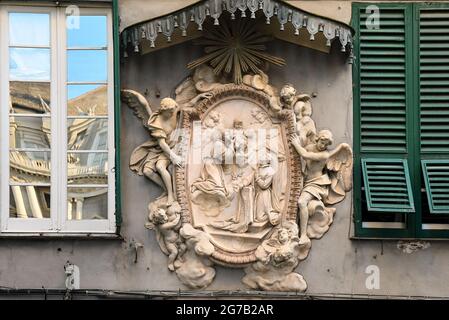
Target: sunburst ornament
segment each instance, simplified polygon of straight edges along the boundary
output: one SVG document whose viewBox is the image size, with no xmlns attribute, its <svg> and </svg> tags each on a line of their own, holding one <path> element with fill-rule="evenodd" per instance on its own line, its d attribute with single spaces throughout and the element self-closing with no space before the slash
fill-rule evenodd
<svg viewBox="0 0 449 320">
<path fill-rule="evenodd" d="M 250 73 L 257 74 L 261 72 L 260 68 L 267 62 L 276 65 L 281 66 L 285 65 L 285 60 L 267 53 L 265 43 L 271 39 L 264 35 L 257 30 L 254 23 L 248 19 L 240 19 L 232 20 L 229 24 L 224 18 L 221 22 L 220 26 L 213 25 L 205 31 L 202 38 L 195 43 L 202 45 L 206 54 L 202 57 L 189 63 L 187 66 L 191 70 L 203 64 L 208 64 L 212 67 L 215 74 L 219 75 L 224 73 L 233 75 L 234 83 L 238 84 L 242 84 L 243 74 Z"/>
</svg>

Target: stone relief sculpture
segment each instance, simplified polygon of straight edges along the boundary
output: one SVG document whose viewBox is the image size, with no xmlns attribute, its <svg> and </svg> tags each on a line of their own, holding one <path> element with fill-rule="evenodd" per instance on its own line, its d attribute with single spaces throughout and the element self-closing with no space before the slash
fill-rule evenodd
<svg viewBox="0 0 449 320">
<path fill-rule="evenodd" d="M 243 283 L 256 290 L 279 291 L 297 291 L 302 292 L 306 290 L 307 285 L 303 277 L 294 271 L 299 262 L 300 252 L 300 245 L 298 237 L 298 229 L 296 223 L 286 223 L 281 227 L 277 228 L 270 238 L 264 241 L 257 249 L 255 253 L 257 261 L 245 269 L 246 276 L 242 279 Z"/>
<path fill-rule="evenodd" d="M 242 282 L 253 290 L 304 291 L 307 287 L 305 280 L 296 270 L 311 248 L 311 239 L 320 238 L 330 228 L 335 212 L 333 205 L 343 200 L 346 193 L 351 189 L 352 151 L 348 144 L 340 144 L 333 150 L 327 150 L 334 140 L 329 130 L 316 131 L 310 95 L 298 94 L 293 85 L 286 85 L 279 91 L 270 84 L 266 73 L 243 74 L 241 84 L 229 83 L 217 76 L 209 66 L 201 64 L 174 91 L 174 98 L 163 98 L 159 110 L 154 112 L 144 97 L 135 91 L 123 90 L 122 98 L 135 112 L 149 132 L 150 139 L 132 152 L 129 169 L 148 178 L 163 189 L 163 194 L 149 205 L 147 228 L 155 230 L 161 250 L 168 256 L 168 269 L 176 273 L 181 282 L 190 288 L 206 288 L 215 278 L 215 265 L 244 268 L 245 273 Z"/>
<path fill-rule="evenodd" d="M 173 138 L 173 134 L 178 124 L 180 117 L 180 109 L 176 101 L 170 98 L 166 98 L 162 99 L 159 111 L 152 112 L 144 97 L 137 93 L 129 90 L 123 90 L 122 95 L 123 99 L 136 111 L 136 115 L 144 121 L 144 126 L 148 129 L 150 136 L 149 140 L 136 148 L 131 155 L 130 168 L 140 175 L 144 175 L 152 181 L 164 189 L 167 197 L 167 206 L 174 204 L 176 200 L 171 175 L 168 170 L 168 166 L 172 163 L 178 166 L 181 165 L 182 160 L 173 150 L 174 146 L 176 142 Z"/>
<path fill-rule="evenodd" d="M 335 204 L 343 200 L 347 191 L 351 190 L 352 186 L 352 151 L 349 145 L 345 143 L 340 144 L 337 148 L 331 151 L 326 148 L 333 143 L 333 138 L 332 133 L 328 130 L 321 130 L 318 134 L 314 144 L 309 144 L 304 148 L 301 144 L 301 139 L 295 135 L 291 141 L 296 150 L 306 163 L 304 185 L 298 202 L 300 215 L 300 244 L 309 242 L 308 232 L 308 227 L 309 217 L 313 216 L 318 213 L 328 217 L 329 225 L 331 222 L 336 209 L 325 206 Z M 320 232 L 314 233 L 312 228 L 311 233 L 311 237 L 321 237 Z"/>
<path fill-rule="evenodd" d="M 167 206 L 167 202 L 165 198 L 162 198 L 149 204 L 149 215 L 148 219 L 149 221 L 146 225 L 147 228 L 151 230 L 156 230 L 156 237 L 162 252 L 168 255 L 168 268 L 171 272 L 175 270 L 174 264 L 177 258 L 181 257 L 185 251 L 185 245 L 180 237 L 179 232 L 181 225 L 180 207 L 176 203 L 176 205 Z"/>
</svg>

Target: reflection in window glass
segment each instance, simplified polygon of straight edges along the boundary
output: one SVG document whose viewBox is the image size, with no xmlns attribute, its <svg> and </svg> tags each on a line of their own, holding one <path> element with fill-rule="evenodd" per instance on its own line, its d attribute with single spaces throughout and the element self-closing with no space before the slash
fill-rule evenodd
<svg viewBox="0 0 449 320">
<path fill-rule="evenodd" d="M 67 28 L 67 44 L 68 48 L 85 47 L 107 47 L 107 35 L 106 20 L 106 16 L 81 16 L 79 22 L 79 28 Z M 69 20 L 72 17 L 68 17 Z"/>
<path fill-rule="evenodd" d="M 50 125 L 51 119 L 48 117 L 10 117 L 10 148 L 44 149 L 50 149 L 50 144 L 51 134 Z"/>
<path fill-rule="evenodd" d="M 107 116 L 108 111 L 107 108 L 108 104 L 107 93 L 107 85 L 68 85 L 68 116 Z"/>
<path fill-rule="evenodd" d="M 80 153 L 70 152 L 67 156 L 68 165 L 67 170 L 68 184 L 107 184 L 108 158 L 107 152 L 86 152 Z"/>
<path fill-rule="evenodd" d="M 67 191 L 68 213 L 68 220 L 76 220 L 99 219 L 107 219 L 108 212 L 107 203 L 107 188 L 96 188 L 88 187 L 90 188 L 78 187 L 69 187 Z"/>
<path fill-rule="evenodd" d="M 73 119 L 68 119 L 68 126 L 67 130 L 68 136 L 68 150 L 107 150 L 107 130 L 108 124 L 107 119 L 79 118 Z"/>
<path fill-rule="evenodd" d="M 10 151 L 10 183 L 22 183 L 45 184 L 50 183 L 50 152 L 38 151 Z"/>
<path fill-rule="evenodd" d="M 68 68 L 68 82 L 107 82 L 107 50 L 69 50 L 67 54 Z"/>
<path fill-rule="evenodd" d="M 32 82 L 14 81 L 10 81 L 10 97 L 12 105 L 12 109 L 9 113 L 26 114 L 41 114 L 50 113 L 50 83 L 42 82 Z"/>
<path fill-rule="evenodd" d="M 10 59 L 9 63 L 10 67 L 10 80 L 35 81 L 50 81 L 50 49 L 24 48 L 9 48 L 10 55 Z"/>
<path fill-rule="evenodd" d="M 50 187 L 44 186 L 22 186 L 14 185 L 10 187 L 10 218 L 20 218 L 25 219 L 32 218 L 41 219 L 50 217 Z"/>
<path fill-rule="evenodd" d="M 50 18 L 49 14 L 41 13 L 9 13 L 9 37 L 11 46 L 50 46 Z"/>
</svg>

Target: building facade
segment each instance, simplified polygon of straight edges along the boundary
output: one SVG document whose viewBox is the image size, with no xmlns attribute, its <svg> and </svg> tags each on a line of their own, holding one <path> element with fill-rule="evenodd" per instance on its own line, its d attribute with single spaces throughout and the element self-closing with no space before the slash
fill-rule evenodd
<svg viewBox="0 0 449 320">
<path fill-rule="evenodd" d="M 358 297 L 449 297 L 449 277 L 445 267 L 449 260 L 449 117 L 448 2 L 390 1 L 237 1 L 227 0 L 187 1 L 120 0 L 114 1 L 0 1 L 0 53 L 1 146 L 0 293 L 5 297 L 16 294 L 86 296 L 86 291 L 97 297 L 111 295 L 127 297 L 192 295 Z"/>
</svg>

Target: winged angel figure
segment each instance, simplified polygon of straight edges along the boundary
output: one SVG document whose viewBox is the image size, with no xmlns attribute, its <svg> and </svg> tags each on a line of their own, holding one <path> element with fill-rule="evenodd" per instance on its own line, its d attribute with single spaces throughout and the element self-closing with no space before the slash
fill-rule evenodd
<svg viewBox="0 0 449 320">
<path fill-rule="evenodd" d="M 327 230 L 332 220 L 335 208 L 326 207 L 335 204 L 343 200 L 346 192 L 352 190 L 352 176 L 353 154 L 349 145 L 345 143 L 340 144 L 333 150 L 329 151 L 327 147 L 333 143 L 333 138 L 332 133 L 328 130 L 321 130 L 315 138 L 315 142 L 303 147 L 299 137 L 295 135 L 292 139 L 292 144 L 296 150 L 306 163 L 304 175 L 304 186 L 298 201 L 300 217 L 300 236 L 299 243 L 304 244 L 310 241 L 309 236 L 316 238 L 321 237 Z M 327 222 L 323 226 L 323 230 L 311 230 L 309 223 L 309 217 L 312 217 L 319 211 L 327 217 Z"/>
<path fill-rule="evenodd" d="M 133 90 L 122 90 L 122 99 L 129 107 L 133 109 L 136 116 L 142 120 L 144 127 L 150 132 L 150 139 L 136 148 L 132 153 L 130 161 L 130 169 L 148 178 L 164 189 L 165 193 L 161 196 L 167 196 L 167 205 L 168 207 L 176 201 L 171 175 L 168 168 L 171 163 L 177 166 L 182 166 L 182 159 L 179 155 L 175 153 L 174 148 L 177 141 L 175 131 L 179 123 L 181 110 L 176 101 L 170 98 L 165 98 L 161 100 L 160 109 L 153 112 L 145 97 Z"/>
<path fill-rule="evenodd" d="M 197 114 L 195 106 L 200 100 L 210 98 L 210 91 L 217 89 L 222 85 L 214 74 L 213 69 L 207 66 L 201 66 L 195 69 L 193 76 L 186 78 L 175 90 L 176 99 L 168 98 L 162 98 L 159 110 L 153 112 L 148 102 L 144 96 L 135 91 L 126 89 L 121 91 L 121 98 L 128 106 L 134 110 L 134 114 L 142 120 L 144 127 L 150 132 L 150 139 L 146 142 L 136 148 L 131 155 L 130 164 L 130 169 L 141 175 L 145 176 L 165 190 L 165 192 L 161 197 L 167 196 L 167 207 L 176 202 L 172 179 L 168 168 L 171 162 L 177 166 L 182 166 L 183 160 L 174 150 L 180 136 L 178 130 L 181 118 L 181 113 L 186 112 L 194 116 Z"/>
</svg>

